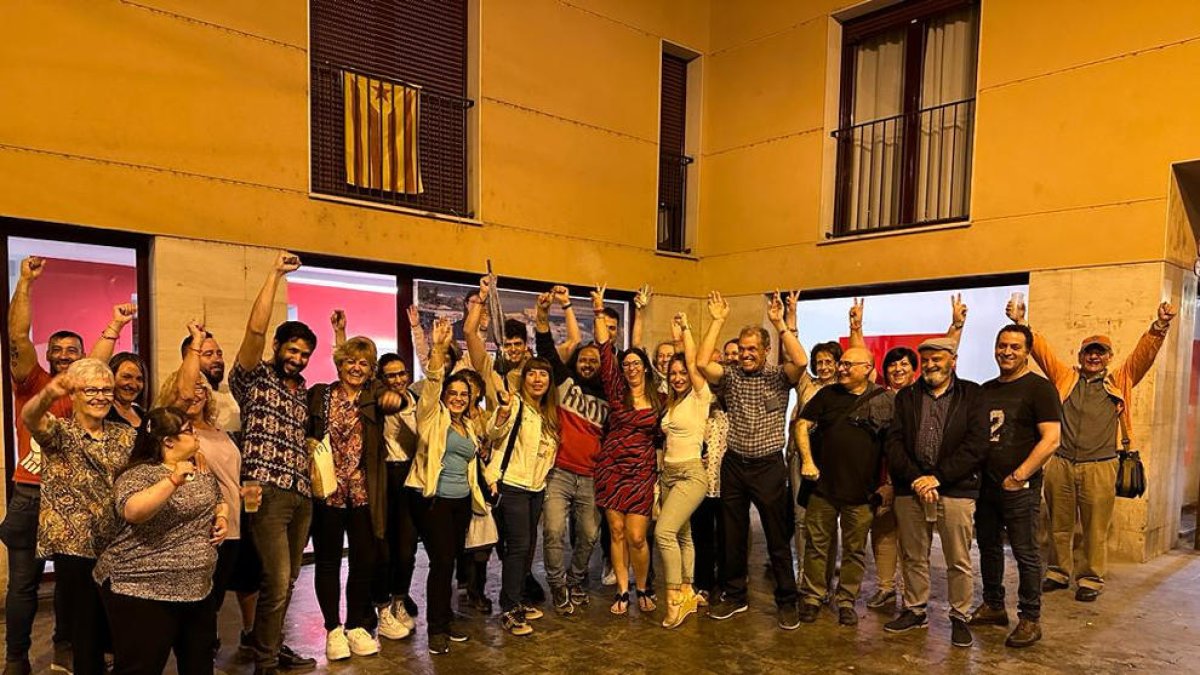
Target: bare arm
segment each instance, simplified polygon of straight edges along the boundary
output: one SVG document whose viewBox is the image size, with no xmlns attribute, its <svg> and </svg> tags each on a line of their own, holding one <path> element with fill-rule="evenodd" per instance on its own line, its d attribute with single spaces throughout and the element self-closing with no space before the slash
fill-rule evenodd
<svg viewBox="0 0 1200 675">
<path fill-rule="evenodd" d="M 268 275 L 254 303 L 248 320 L 245 334 L 237 355 L 237 363 L 246 371 L 253 370 L 261 362 L 266 340 L 266 333 L 270 322 L 274 300 L 280 280 L 287 274 L 300 268 L 301 263 L 298 257 L 282 250 L 278 255 L 274 266 Z"/>
<path fill-rule="evenodd" d="M 709 294 L 708 301 L 708 309 L 712 320 L 701 342 L 696 358 L 696 369 L 711 383 L 716 383 L 724 376 L 724 369 L 720 363 L 712 362 L 712 354 L 716 347 L 722 327 L 729 314 L 729 305 L 721 296 L 719 292 L 714 291 Z"/>
<path fill-rule="evenodd" d="M 569 291 L 565 286 L 558 285 L 552 288 L 551 293 L 552 299 L 560 304 L 563 310 L 567 333 L 566 340 L 557 347 L 560 359 L 566 361 L 574 350 L 583 340 L 577 318 L 570 300 Z"/>
<path fill-rule="evenodd" d="M 700 392 L 708 388 L 707 380 L 697 367 L 697 355 L 696 346 L 686 314 L 681 312 L 675 315 L 673 325 L 678 326 L 681 336 L 686 365 L 693 390 Z"/>
<path fill-rule="evenodd" d="M 334 309 L 330 318 L 331 325 L 334 335 L 334 348 L 338 347 L 345 343 L 347 338 L 346 333 L 346 315 L 344 310 L 340 309 Z"/>
<path fill-rule="evenodd" d="M 808 420 L 798 419 L 794 426 L 794 432 L 801 461 L 801 473 L 804 478 L 811 480 L 818 480 L 820 473 L 814 461 L 811 448 L 810 430 L 811 424 Z"/>
<path fill-rule="evenodd" d="M 178 461 L 171 475 L 162 479 L 149 487 L 135 493 L 126 500 L 122 514 L 125 520 L 132 524 L 138 524 L 146 522 L 159 512 L 166 504 L 177 489 L 187 480 L 187 476 L 195 473 L 195 468 L 191 461 Z"/>
<path fill-rule="evenodd" d="M 25 380 L 37 365 L 36 353 L 31 338 L 31 316 L 30 293 L 31 286 L 44 270 L 45 261 L 41 257 L 31 256 L 21 261 L 20 274 L 11 299 L 8 314 L 8 333 L 11 351 L 10 362 L 12 377 L 19 382 Z"/>
<path fill-rule="evenodd" d="M 963 328 L 965 324 L 968 309 L 961 299 L 961 293 L 951 295 L 952 320 L 945 337 L 954 340 L 956 344 L 960 342 Z"/>
<path fill-rule="evenodd" d="M 185 408 L 189 407 L 195 400 L 196 383 L 201 376 L 200 367 L 200 359 L 201 347 L 205 338 L 205 329 L 194 321 L 188 323 L 187 328 L 191 337 L 191 341 L 177 372 L 174 394 L 175 398 L 169 404 L 179 403 Z"/>
<path fill-rule="evenodd" d="M 602 345 L 607 343 L 612 336 L 610 335 L 602 313 L 604 308 L 604 295 L 606 288 L 606 284 L 598 284 L 595 290 L 591 292 L 592 307 L 594 314 L 594 338 L 597 343 Z"/>
<path fill-rule="evenodd" d="M 863 332 L 863 321 L 865 300 L 861 298 L 855 298 L 853 302 L 852 306 L 849 312 L 849 333 L 848 346 L 851 348 L 866 348 L 866 344 Z"/>
<path fill-rule="evenodd" d="M 28 402 L 20 412 L 26 428 L 33 432 L 39 431 L 44 432 L 48 430 L 50 421 L 49 411 L 55 401 L 62 396 L 68 395 L 74 391 L 74 383 L 64 372 L 53 379 L 37 394 Z"/>
<path fill-rule="evenodd" d="M 779 333 L 781 346 L 788 360 L 783 365 L 784 372 L 790 383 L 795 384 L 804 373 L 807 363 L 807 356 L 797 337 L 789 328 L 784 320 L 783 313 L 783 302 L 777 290 L 768 304 L 768 318 Z"/>
<path fill-rule="evenodd" d="M 412 345 L 415 352 L 417 361 L 422 371 L 429 371 L 430 354 L 429 347 L 425 334 L 420 322 L 418 309 L 415 305 L 407 307 L 407 315 L 409 322 Z"/>
<path fill-rule="evenodd" d="M 483 308 L 490 290 L 490 281 L 487 276 L 480 279 L 480 293 L 469 301 L 466 315 L 464 319 L 463 330 L 469 357 L 472 368 L 479 372 L 483 370 L 487 357 L 486 346 L 479 332 Z M 492 317 L 492 321 L 503 321 L 503 317 Z"/>
<path fill-rule="evenodd" d="M 1013 471 L 1011 476 L 1005 479 L 1006 484 L 1011 479 L 1016 483 L 1023 483 L 1044 466 L 1059 447 L 1061 434 L 1061 424 L 1057 422 L 1041 422 L 1037 425 L 1040 437 L 1038 442 L 1031 451 L 1028 457 Z"/>
<path fill-rule="evenodd" d="M 644 330 L 644 321 L 643 314 L 650 301 L 652 294 L 652 288 L 648 285 L 643 285 L 636 294 L 634 300 L 635 311 L 631 329 L 631 340 L 632 346 L 638 347 L 644 349 L 643 334 Z"/>
<path fill-rule="evenodd" d="M 97 359 L 107 363 L 112 357 L 116 343 L 124 327 L 135 318 L 137 309 L 135 305 L 128 303 L 114 306 L 111 320 L 89 352 L 88 357 Z"/>
</svg>

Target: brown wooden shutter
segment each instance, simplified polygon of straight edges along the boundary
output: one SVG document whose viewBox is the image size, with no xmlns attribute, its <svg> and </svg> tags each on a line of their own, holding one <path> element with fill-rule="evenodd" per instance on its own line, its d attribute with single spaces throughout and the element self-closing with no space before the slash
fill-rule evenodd
<svg viewBox="0 0 1200 675">
<path fill-rule="evenodd" d="M 687 82 L 688 60 L 663 52 L 662 59 L 660 117 L 660 157 L 658 199 L 658 249 L 683 253 L 685 244 L 684 218 L 686 207 L 686 188 L 687 166 L 692 160 L 685 156 Z"/>
<path fill-rule="evenodd" d="M 461 216 L 469 216 L 467 193 L 467 110 L 473 103 L 467 99 L 467 1 L 459 0 L 310 0 L 310 29 L 312 144 L 312 187 L 315 192 L 351 197 Z M 376 78 L 421 87 L 418 152 L 424 193 L 409 195 L 359 188 L 346 183 L 344 161 L 343 97 L 340 74 L 346 69 Z"/>
</svg>

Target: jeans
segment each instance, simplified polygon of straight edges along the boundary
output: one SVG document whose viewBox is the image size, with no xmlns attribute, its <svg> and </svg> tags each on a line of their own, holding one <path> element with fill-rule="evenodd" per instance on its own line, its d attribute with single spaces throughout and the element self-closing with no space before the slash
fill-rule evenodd
<svg viewBox="0 0 1200 675">
<path fill-rule="evenodd" d="M 376 605 L 382 606 L 392 601 L 408 597 L 415 564 L 418 541 L 417 532 L 409 511 L 409 500 L 406 495 L 404 485 L 412 465 L 412 461 L 402 462 L 387 462 L 387 483 L 388 505 L 384 555 L 379 556 L 372 581 L 373 588 L 372 595 Z"/>
<path fill-rule="evenodd" d="M 172 602 L 151 600 L 114 593 L 106 582 L 100 592 L 113 629 L 114 675 L 147 675 L 163 673 L 171 651 L 175 653 L 177 672 L 181 675 L 210 675 L 214 672 L 212 648 L 216 639 L 216 621 L 210 598 L 192 602 Z"/>
<path fill-rule="evenodd" d="M 1018 604 L 1019 616 L 1036 622 L 1040 619 L 1041 588 L 1041 563 L 1036 536 L 1039 519 L 1042 479 L 1040 475 L 1029 481 L 1029 487 L 1014 491 L 1007 491 L 985 478 L 976 507 L 975 520 L 977 539 L 980 552 L 980 567 L 983 586 L 983 601 L 992 607 L 1003 608 L 1005 600 L 1004 573 L 1005 564 L 1003 538 L 1006 532 L 1019 571 Z"/>
<path fill-rule="evenodd" d="M 808 543 L 803 564 L 803 593 L 805 603 L 819 606 L 829 592 L 828 573 L 836 561 L 829 557 L 830 541 L 835 539 L 840 520 L 842 560 L 835 600 L 839 607 L 853 607 L 858 595 L 865 572 L 865 552 L 867 539 L 873 517 L 870 505 L 841 505 L 813 493 L 806 511 Z"/>
<path fill-rule="evenodd" d="M 452 618 L 451 601 L 454 563 L 464 544 L 467 530 L 472 516 L 471 497 L 450 499 L 438 497 L 425 498 L 419 490 L 408 487 L 405 492 L 410 505 L 409 510 L 415 526 L 424 545 L 429 562 L 429 570 L 426 581 L 427 623 L 428 636 L 449 634 Z"/>
<path fill-rule="evenodd" d="M 371 587 L 378 543 L 374 535 L 369 506 L 339 508 L 327 505 L 323 500 L 313 500 L 312 533 L 315 564 L 314 585 L 317 599 L 323 616 L 325 631 L 332 631 L 340 625 L 341 581 L 341 570 L 343 554 L 343 541 L 349 540 L 349 567 L 346 584 L 346 614 L 345 629 L 370 628 L 374 623 Z"/>
<path fill-rule="evenodd" d="M 547 475 L 544 501 L 543 532 L 544 564 L 547 581 L 551 588 L 585 586 L 590 558 L 599 533 L 600 521 L 594 498 L 594 481 L 592 477 L 586 477 L 566 470 L 554 468 Z M 573 527 L 574 537 L 570 568 L 565 570 L 564 553 L 564 537 L 567 533 L 569 522 Z"/>
<path fill-rule="evenodd" d="M 903 597 L 905 607 L 918 614 L 925 614 L 930 592 L 929 561 L 933 530 L 937 529 L 947 570 L 947 582 L 951 617 L 968 621 L 973 592 L 973 572 L 970 550 L 973 537 L 973 517 L 976 500 L 965 498 L 941 497 L 936 506 L 936 522 L 927 521 L 923 504 L 914 496 L 897 496 L 894 503 L 898 525 L 902 559 Z"/>
<path fill-rule="evenodd" d="M 697 591 L 713 592 L 723 584 L 724 525 L 721 512 L 721 501 L 719 497 L 706 497 L 691 515 L 690 526 L 695 554 L 695 563 L 693 585 Z"/>
<path fill-rule="evenodd" d="M 45 562 L 36 558 L 36 548 L 40 502 L 40 487 L 15 482 L 4 520 L 0 527 L 0 538 L 8 549 L 8 585 L 5 612 L 7 660 L 26 660 L 32 643 L 32 628 L 38 605 L 37 592 L 44 572 Z M 69 641 L 71 611 L 67 597 L 56 583 L 55 592 L 55 627 L 53 640 L 55 644 Z"/>
<path fill-rule="evenodd" d="M 500 602 L 502 611 L 509 612 L 518 607 L 523 599 L 525 578 L 530 570 L 532 559 L 531 551 L 541 512 L 544 493 L 528 491 L 501 483 L 499 502 L 494 511 L 503 547 Z"/>
<path fill-rule="evenodd" d="M 54 555 L 56 584 L 61 586 L 65 596 L 70 598 L 72 615 L 70 640 L 73 654 L 73 673 L 80 675 L 105 675 L 104 646 L 108 628 L 98 586 L 93 579 L 93 573 L 96 563 L 95 559 L 64 555 Z"/>
<path fill-rule="evenodd" d="M 694 577 L 695 555 L 690 526 L 690 518 L 705 497 L 708 485 L 707 477 L 702 461 L 697 459 L 689 461 L 676 463 L 664 462 L 664 469 L 659 478 L 662 504 L 655 528 L 655 539 L 662 557 L 668 589 L 678 589 L 681 584 L 691 584 Z"/>
<path fill-rule="evenodd" d="M 1115 487 L 1118 465 L 1117 459 L 1096 462 L 1074 463 L 1055 455 L 1045 467 L 1045 493 L 1051 521 L 1052 541 L 1047 578 L 1063 583 L 1069 583 L 1073 575 L 1079 586 L 1103 591 L 1107 562 L 1107 540 L 1116 500 Z M 1073 570 L 1075 548 L 1080 550 L 1081 568 Z M 1077 520 L 1082 527 L 1082 539 L 1075 539 L 1075 528 Z"/>
<path fill-rule="evenodd" d="M 296 579 L 299 574 L 304 546 L 308 538 L 312 512 L 312 499 L 292 490 L 284 490 L 271 485 L 263 485 L 260 511 L 248 515 L 254 540 L 263 569 L 263 579 L 253 628 L 256 666 L 260 669 L 277 668 L 279 651 L 283 641 L 283 625 Z"/>
<path fill-rule="evenodd" d="M 774 592 L 776 604 L 781 607 L 796 605 L 798 593 L 789 538 L 793 519 L 792 499 L 788 487 L 788 472 L 782 453 L 759 458 L 747 458 L 728 451 L 723 458 L 721 470 L 721 499 L 725 533 L 725 573 L 724 592 L 726 599 L 736 603 L 746 603 L 749 529 L 749 509 L 752 504 L 756 507 L 763 526 L 776 587 Z"/>
</svg>

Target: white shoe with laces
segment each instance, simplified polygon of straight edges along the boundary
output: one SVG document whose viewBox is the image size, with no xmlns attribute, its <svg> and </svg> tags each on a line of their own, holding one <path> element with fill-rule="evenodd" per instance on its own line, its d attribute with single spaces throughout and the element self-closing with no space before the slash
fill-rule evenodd
<svg viewBox="0 0 1200 675">
<path fill-rule="evenodd" d="M 394 640 L 399 640 L 408 637 L 411 633 L 411 629 L 396 617 L 390 607 L 385 607 L 379 611 L 378 632 L 380 636 Z"/>
<path fill-rule="evenodd" d="M 340 626 L 327 633 L 326 648 L 326 659 L 331 662 L 346 659 L 351 656 L 351 649 L 344 627 Z"/>
<path fill-rule="evenodd" d="M 370 656 L 378 654 L 380 647 L 378 641 L 364 628 L 358 627 L 346 632 L 346 638 L 349 644 L 350 651 L 356 656 Z"/>
<path fill-rule="evenodd" d="M 392 606 L 390 611 L 395 620 L 402 624 L 411 632 L 415 629 L 415 621 L 407 611 L 403 603 L 397 603 Z"/>
</svg>

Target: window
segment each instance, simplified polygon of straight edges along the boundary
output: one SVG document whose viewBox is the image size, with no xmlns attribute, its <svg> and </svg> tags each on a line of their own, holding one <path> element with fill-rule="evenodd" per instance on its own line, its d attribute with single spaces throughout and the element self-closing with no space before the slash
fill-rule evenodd
<svg viewBox="0 0 1200 675">
<path fill-rule="evenodd" d="M 311 188 L 316 193 L 382 203 L 469 218 L 467 111 L 474 103 L 467 98 L 467 0 L 441 0 L 437 2 L 310 0 L 311 105 Z"/>
<path fill-rule="evenodd" d="M 968 216 L 978 43 L 978 3 L 965 0 L 915 0 L 844 23 L 839 130 L 834 132 L 838 147 L 834 236 L 888 229 L 966 220 Z"/>
<path fill-rule="evenodd" d="M 689 252 L 686 243 L 686 223 L 688 168 L 694 159 L 686 154 L 687 126 L 688 69 L 690 58 L 663 50 L 661 69 L 660 142 L 660 162 L 659 166 L 657 248 L 661 251 L 680 253 Z"/>
</svg>

